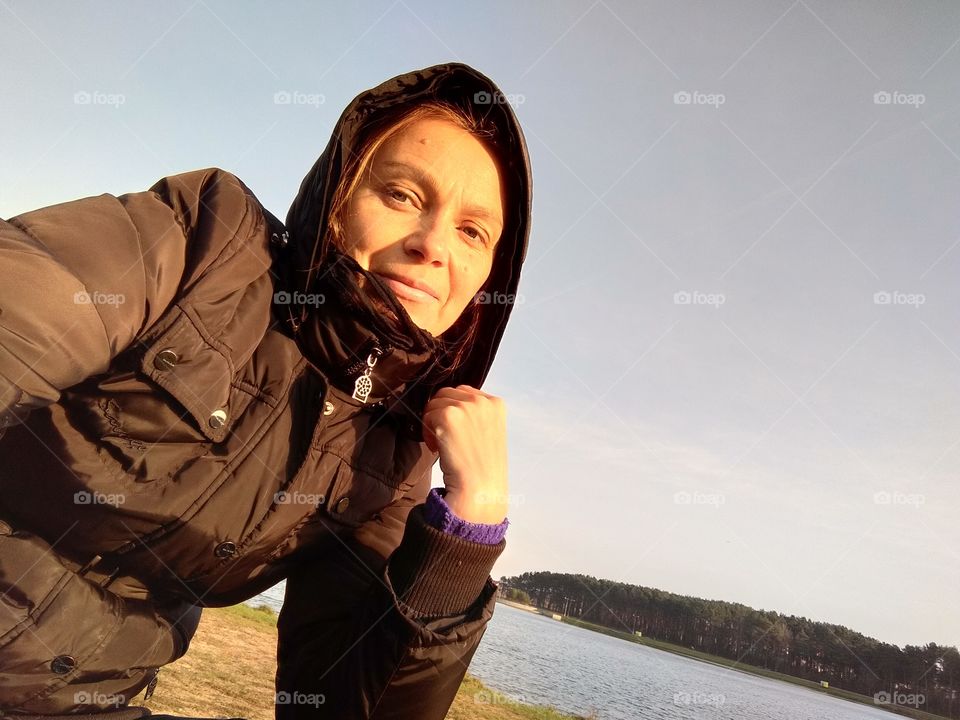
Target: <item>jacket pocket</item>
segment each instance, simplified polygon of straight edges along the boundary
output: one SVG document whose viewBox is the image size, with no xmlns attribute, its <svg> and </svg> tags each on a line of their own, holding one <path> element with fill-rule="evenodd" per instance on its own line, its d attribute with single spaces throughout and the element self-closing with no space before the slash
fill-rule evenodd
<svg viewBox="0 0 960 720">
<path fill-rule="evenodd" d="M 251 398 L 249 394 L 232 387 L 236 371 L 232 361 L 230 348 L 215 339 L 204 327 L 197 313 L 191 306 L 185 304 L 171 307 L 172 319 L 162 332 L 143 342 L 146 346 L 140 365 L 141 371 L 152 381 L 169 393 L 180 405 L 189 417 L 194 428 L 205 438 L 214 442 L 223 441 Z"/>
<path fill-rule="evenodd" d="M 82 684 L 97 680 L 94 689 L 110 687 L 128 692 L 137 682 L 143 668 L 171 661 L 180 650 L 169 622 L 156 616 L 150 603 L 124 600 L 69 570 L 49 544 L 33 534 L 13 530 L 5 522 L 0 529 L 0 644 L 0 709 L 42 713 L 71 712 L 76 705 L 111 705 L 110 699 L 98 704 L 92 697 L 76 697 Z"/>
<path fill-rule="evenodd" d="M 436 457 L 423 443 L 404 437 L 399 430 L 398 421 L 392 417 L 381 417 L 371 420 L 368 415 L 365 422 L 357 427 L 357 440 L 345 444 L 338 440 L 325 443 L 321 446 L 324 456 L 339 459 L 338 473 L 322 509 L 326 517 L 355 529 L 378 515 L 381 511 L 408 494 L 419 496 L 427 474 Z"/>
<path fill-rule="evenodd" d="M 303 515 L 300 521 L 290 529 L 269 555 L 269 560 L 274 560 L 288 554 L 299 547 L 312 544 L 314 539 L 332 532 L 352 532 L 374 517 L 382 510 L 400 498 L 403 493 L 402 488 L 387 485 L 373 473 L 355 468 L 338 456 L 328 452 L 323 463 L 337 463 L 327 490 L 313 511 Z M 301 494 L 298 490 L 290 490 L 283 493 L 285 502 L 297 502 Z"/>
<path fill-rule="evenodd" d="M 73 441 L 90 456 L 95 455 L 103 466 L 88 490 L 136 494 L 133 483 L 152 483 L 179 478 L 207 457 L 224 455 L 222 449 L 213 446 L 226 440 L 255 397 L 234 377 L 235 369 L 226 348 L 212 338 L 190 307 L 173 306 L 159 323 L 111 363 L 110 370 L 64 392 L 62 403 L 70 423 L 80 434 Z"/>
<path fill-rule="evenodd" d="M 335 480 L 320 511 L 324 517 L 351 528 L 356 529 L 400 498 L 413 485 L 405 480 L 396 485 L 390 483 L 383 472 L 368 466 L 354 466 L 341 456 Z"/>
</svg>

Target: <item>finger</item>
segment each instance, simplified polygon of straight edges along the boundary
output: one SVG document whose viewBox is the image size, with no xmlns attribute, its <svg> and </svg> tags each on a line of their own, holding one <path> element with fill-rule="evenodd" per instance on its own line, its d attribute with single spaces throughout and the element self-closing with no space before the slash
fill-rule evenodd
<svg viewBox="0 0 960 720">
<path fill-rule="evenodd" d="M 469 400 L 448 398 L 443 398 L 432 400 L 424 407 L 424 415 L 448 407 L 468 407 Z"/>
<path fill-rule="evenodd" d="M 478 388 L 468 385 L 460 385 L 455 388 L 461 390 L 470 394 L 491 399 L 498 397 L 496 395 L 489 394 Z"/>
<path fill-rule="evenodd" d="M 423 424 L 438 442 L 442 444 L 447 432 L 451 427 L 460 426 L 462 422 L 455 418 L 451 418 L 447 413 L 443 412 L 425 414 L 422 420 Z"/>
<path fill-rule="evenodd" d="M 445 388 L 446 392 L 438 392 L 428 401 L 426 405 L 443 401 L 457 401 L 465 403 L 474 403 L 479 401 L 486 400 L 495 402 L 502 401 L 502 398 L 475 390 L 465 391 L 447 388 Z"/>
<path fill-rule="evenodd" d="M 435 430 L 435 423 L 426 419 L 426 415 L 421 423 L 422 427 L 422 433 L 423 439 L 429 450 L 435 453 L 439 451 L 440 443 Z"/>
<path fill-rule="evenodd" d="M 439 451 L 439 444 L 435 436 L 426 424 L 424 424 L 422 434 L 424 443 L 431 452 L 436 453 Z"/>
<path fill-rule="evenodd" d="M 468 397 L 483 396 L 486 394 L 477 389 L 467 385 L 460 385 L 455 387 L 442 387 L 435 393 L 433 397 Z"/>
</svg>

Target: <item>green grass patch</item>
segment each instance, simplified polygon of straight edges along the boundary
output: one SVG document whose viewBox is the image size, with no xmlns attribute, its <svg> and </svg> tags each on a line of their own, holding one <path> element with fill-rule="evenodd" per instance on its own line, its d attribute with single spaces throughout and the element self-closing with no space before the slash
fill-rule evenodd
<svg viewBox="0 0 960 720">
<path fill-rule="evenodd" d="M 531 705 L 518 702 L 486 686 L 478 679 L 468 674 L 464 679 L 459 689 L 457 700 L 448 716 L 448 720 L 470 720 L 486 718 L 502 718 L 512 720 L 589 720 L 593 715 L 583 718 L 562 713 L 551 707 L 539 705 Z"/>
<path fill-rule="evenodd" d="M 240 604 L 223 608 L 221 610 L 232 616 L 260 624 L 271 626 L 276 626 L 278 618 L 278 614 L 270 607 L 266 605 L 262 605 L 254 607 L 244 604 Z"/>
</svg>

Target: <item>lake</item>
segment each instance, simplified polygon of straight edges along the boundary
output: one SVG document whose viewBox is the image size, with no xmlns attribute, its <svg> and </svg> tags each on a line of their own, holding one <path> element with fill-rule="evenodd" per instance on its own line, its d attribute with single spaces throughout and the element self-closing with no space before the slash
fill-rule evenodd
<svg viewBox="0 0 960 720">
<path fill-rule="evenodd" d="M 809 689 L 705 663 L 555 621 L 546 617 L 499 603 L 468 671 L 484 683 L 510 697 L 526 703 L 551 705 L 567 713 L 585 715 L 593 711 L 602 720 L 697 720 L 702 719 L 761 720 L 889 720 L 898 716 L 881 709 L 837 699 Z M 267 604 L 279 611 L 283 595 L 282 583 L 247 602 L 252 605 Z"/>
</svg>

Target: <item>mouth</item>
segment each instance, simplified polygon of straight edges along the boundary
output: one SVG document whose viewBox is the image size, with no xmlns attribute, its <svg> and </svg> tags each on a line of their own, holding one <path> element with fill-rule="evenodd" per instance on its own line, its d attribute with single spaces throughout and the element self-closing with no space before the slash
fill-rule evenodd
<svg viewBox="0 0 960 720">
<path fill-rule="evenodd" d="M 428 284 L 405 276 L 392 274 L 374 273 L 390 287 L 399 298 L 422 303 L 439 303 L 439 297 L 436 291 Z"/>
</svg>

